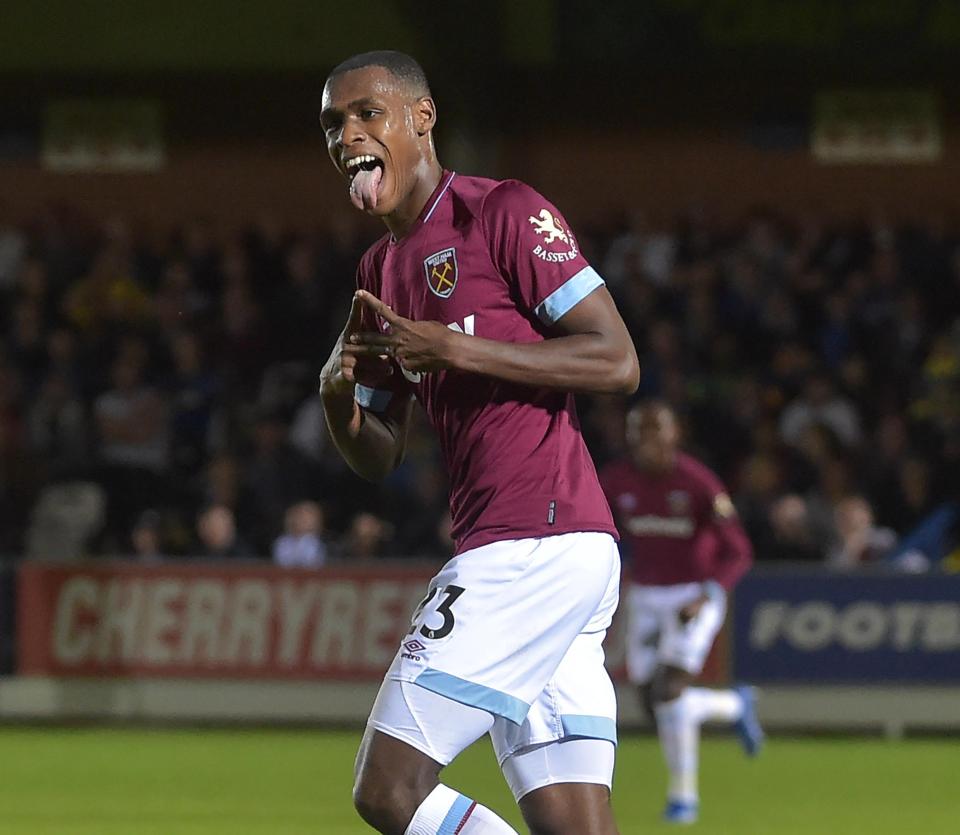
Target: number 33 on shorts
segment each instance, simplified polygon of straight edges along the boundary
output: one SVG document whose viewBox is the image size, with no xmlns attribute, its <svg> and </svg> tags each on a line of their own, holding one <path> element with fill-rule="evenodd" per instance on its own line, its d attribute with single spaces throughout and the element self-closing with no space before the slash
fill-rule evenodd
<svg viewBox="0 0 960 835">
<path fill-rule="evenodd" d="M 447 637 L 452 631 L 455 625 L 455 617 L 452 607 L 456 601 L 466 590 L 462 587 L 452 584 L 443 587 L 435 586 L 418 606 L 412 617 L 410 630 L 407 635 L 418 634 L 430 640 L 437 640 Z"/>
</svg>

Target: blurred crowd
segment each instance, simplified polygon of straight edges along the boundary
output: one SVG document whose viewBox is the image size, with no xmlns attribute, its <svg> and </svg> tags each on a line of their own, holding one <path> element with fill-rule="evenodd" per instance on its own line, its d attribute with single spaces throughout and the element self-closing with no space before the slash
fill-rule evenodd
<svg viewBox="0 0 960 835">
<path fill-rule="evenodd" d="M 115 218 L 100 224 L 62 207 L 0 229 L 0 296 L 4 321 L 0 360 L 0 548 L 7 558 L 100 555 L 152 559 L 202 557 L 271 559 L 286 566 L 317 566 L 332 558 L 443 557 L 451 552 L 445 478 L 432 435 L 418 411 L 405 462 L 384 485 L 368 485 L 349 472 L 329 442 L 316 392 L 317 375 L 346 317 L 357 259 L 379 231 L 346 213 L 322 227 L 293 229 L 267 217 L 227 233 L 200 219 L 156 234 Z M 843 223 L 757 210 L 730 224 L 693 209 L 680 217 L 657 221 L 642 213 L 580 230 L 581 247 L 605 277 L 636 340 L 643 370 L 639 396 L 661 396 L 673 405 L 683 422 L 687 447 L 725 479 L 761 560 L 798 560 L 847 568 L 894 558 L 914 569 L 955 558 L 960 440 L 960 235 L 943 220 L 898 225 L 879 216 Z M 624 454 L 624 400 L 584 397 L 580 405 L 587 440 L 599 465 Z"/>
</svg>

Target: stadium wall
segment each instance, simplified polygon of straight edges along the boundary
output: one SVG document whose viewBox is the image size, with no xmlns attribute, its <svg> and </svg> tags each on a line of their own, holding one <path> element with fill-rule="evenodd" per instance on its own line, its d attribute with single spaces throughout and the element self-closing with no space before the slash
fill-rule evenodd
<svg viewBox="0 0 960 835">
<path fill-rule="evenodd" d="M 956 182 L 960 181 L 960 126 L 946 129 L 940 162 L 908 165 L 825 165 L 817 162 L 806 147 L 764 148 L 748 140 L 745 125 L 705 129 L 700 127 L 606 132 L 597 135 L 560 129 L 516 135 L 507 143 L 488 137 L 489 151 L 440 154 L 447 164 L 465 172 L 524 179 L 548 195 L 579 227 L 633 207 L 670 217 L 694 204 L 707 205 L 715 216 L 734 216 L 756 205 L 772 205 L 785 212 L 816 211 L 820 216 L 841 218 L 881 210 L 895 217 L 948 211 L 957 209 Z M 0 161 L 0 190 L 18 197 L 15 205 L 0 206 L 0 214 L 17 213 L 16 221 L 51 205 L 73 205 L 94 218 L 121 214 L 149 224 L 175 224 L 194 217 L 207 217 L 228 230 L 270 212 L 298 227 L 352 213 L 318 134 L 315 141 L 300 143 L 198 143 L 170 148 L 165 168 L 155 173 L 60 173 L 46 170 L 36 161 Z M 494 159 L 492 164 L 475 164 L 477 158 Z"/>
<path fill-rule="evenodd" d="M 432 571 L 429 566 L 389 563 L 319 571 L 286 571 L 258 565 L 83 563 L 30 563 L 18 567 L 16 595 L 16 675 L 0 678 L 0 721 L 97 721 L 203 723 L 359 723 L 365 718 L 384 670 Z M 742 582 L 729 622 L 704 674 L 705 683 L 721 683 L 735 676 L 761 685 L 763 719 L 774 730 L 851 730 L 899 735 L 907 731 L 960 731 L 960 577 L 884 575 L 849 577 L 809 571 L 752 573 Z M 619 621 L 608 639 L 608 663 L 620 690 L 621 724 L 628 728 L 646 723 L 622 674 L 623 634 Z M 14 595 L 9 585 L 0 612 L 10 611 Z"/>
</svg>

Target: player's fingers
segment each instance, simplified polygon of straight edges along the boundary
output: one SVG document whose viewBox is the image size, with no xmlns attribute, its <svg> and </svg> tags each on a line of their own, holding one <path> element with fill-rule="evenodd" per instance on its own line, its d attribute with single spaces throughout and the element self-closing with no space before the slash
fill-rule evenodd
<svg viewBox="0 0 960 835">
<path fill-rule="evenodd" d="M 355 383 L 356 381 L 354 369 L 356 369 L 351 357 L 350 363 L 341 363 L 340 372 L 341 376 L 349 383 Z"/>
<path fill-rule="evenodd" d="M 392 325 L 396 325 L 402 322 L 404 318 L 397 314 L 387 305 L 375 296 L 367 291 L 359 290 L 356 295 L 369 309 L 378 315 L 385 321 Z"/>
<path fill-rule="evenodd" d="M 353 297 L 347 324 L 345 330 L 345 334 L 351 334 L 359 331 L 361 326 L 362 314 L 364 306 L 359 297 L 359 293 L 355 293 Z"/>
<path fill-rule="evenodd" d="M 353 357 L 377 356 L 387 358 L 393 354 L 394 348 L 393 344 L 353 344 L 349 342 L 343 345 L 342 354 Z"/>
<path fill-rule="evenodd" d="M 351 335 L 348 340 L 348 344 L 355 345 L 393 346 L 397 344 L 397 338 L 389 334 L 384 334 L 376 332 L 360 332 Z"/>
</svg>

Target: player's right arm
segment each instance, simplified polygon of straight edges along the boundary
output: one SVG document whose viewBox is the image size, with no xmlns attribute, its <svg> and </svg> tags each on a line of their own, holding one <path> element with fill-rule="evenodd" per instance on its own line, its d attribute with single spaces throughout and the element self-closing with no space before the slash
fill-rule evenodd
<svg viewBox="0 0 960 835">
<path fill-rule="evenodd" d="M 391 385 L 396 371 L 391 361 L 381 357 L 358 357 L 344 352 L 344 346 L 351 335 L 360 332 L 363 306 L 355 294 L 347 324 L 338 339 L 320 375 L 320 395 L 330 435 L 347 464 L 359 475 L 367 480 L 378 481 L 390 474 L 403 460 L 412 401 L 404 386 Z M 376 401 L 384 399 L 388 402 L 381 404 Z M 394 395 L 390 388 L 398 388 Z"/>
</svg>

